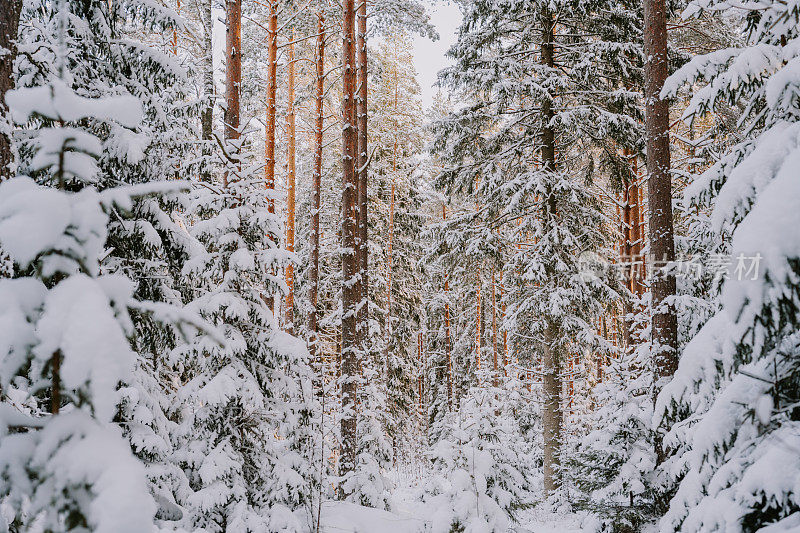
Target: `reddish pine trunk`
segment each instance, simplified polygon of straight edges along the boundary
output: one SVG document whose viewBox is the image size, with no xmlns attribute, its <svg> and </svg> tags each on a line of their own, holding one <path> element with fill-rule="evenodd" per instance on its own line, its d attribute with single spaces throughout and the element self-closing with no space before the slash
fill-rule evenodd
<svg viewBox="0 0 800 533">
<path fill-rule="evenodd" d="M 289 56 L 288 69 L 288 95 L 287 124 L 288 141 L 287 184 L 287 227 L 286 232 L 287 250 L 291 252 L 295 251 L 295 177 L 296 173 L 295 158 L 295 131 L 296 133 L 294 102 L 295 76 L 294 45 L 290 42 L 288 52 Z M 285 302 L 285 317 L 286 331 L 293 333 L 294 312 L 294 265 L 289 264 L 286 269 L 286 280 L 288 291 Z"/>
<path fill-rule="evenodd" d="M 493 383 L 496 388 L 499 384 L 498 360 L 497 325 L 497 306 L 495 284 L 495 276 L 494 269 L 492 269 L 491 281 L 492 299 L 492 338 L 493 360 Z"/>
<path fill-rule="evenodd" d="M 268 76 L 266 120 L 265 143 L 265 186 L 270 192 L 274 190 L 275 182 L 275 162 L 276 104 L 277 82 L 277 3 L 273 0 L 269 2 L 270 10 L 268 26 Z M 269 198 L 269 212 L 274 214 L 274 200 Z"/>
<path fill-rule="evenodd" d="M 0 115 L 7 116 L 7 108 L 5 104 L 5 93 L 14 88 L 13 65 L 16 54 L 16 42 L 18 31 L 19 21 L 22 5 L 22 0 L 0 0 L 0 53 L 4 54 L 0 60 Z M 11 174 L 9 166 L 13 159 L 10 138 L 0 133 L 0 181 L 10 178 Z"/>
<path fill-rule="evenodd" d="M 675 257 L 673 228 L 669 141 L 669 113 L 668 102 L 659 96 L 668 73 L 667 49 L 666 7 L 664 0 L 644 0 L 644 11 L 645 85 L 645 128 L 648 176 L 649 226 L 650 250 L 655 262 L 653 266 L 654 270 L 665 262 L 674 261 Z M 653 313 L 652 324 L 652 340 L 655 345 L 662 348 L 655 356 L 656 375 L 658 380 L 671 377 L 676 369 L 678 358 L 675 350 L 677 341 L 677 319 L 673 310 L 660 310 L 659 306 L 676 292 L 676 282 L 673 276 L 655 276 L 651 284 Z"/>
<path fill-rule="evenodd" d="M 358 18 L 357 52 L 358 72 L 357 70 L 358 97 L 356 106 L 358 131 L 357 138 L 357 149 L 358 153 L 357 162 L 358 173 L 357 177 L 358 245 L 358 263 L 360 278 L 360 306 L 358 314 L 359 342 L 360 346 L 365 347 L 368 333 L 368 303 L 369 299 L 368 266 L 368 209 L 367 138 L 367 47 L 366 41 L 367 23 L 366 0 L 361 0 L 358 7 L 357 20 Z"/>
<path fill-rule="evenodd" d="M 354 470 L 357 450 L 356 420 L 358 363 L 357 328 L 356 308 L 358 295 L 356 288 L 357 275 L 356 238 L 357 231 L 356 206 L 357 183 L 355 172 L 357 149 L 355 114 L 356 79 L 355 64 L 355 9 L 354 0 L 343 0 L 343 44 L 342 51 L 343 73 L 343 142 L 342 165 L 343 169 L 342 208 L 342 321 L 341 331 L 342 335 L 342 402 L 340 475 L 344 476 Z"/>
<path fill-rule="evenodd" d="M 453 368 L 451 350 L 451 332 L 449 298 L 449 283 L 447 273 L 444 281 L 445 301 L 445 351 L 447 366 L 447 386 L 448 410 L 452 412 L 453 406 Z M 443 203 L 442 208 L 442 218 L 446 221 L 446 207 Z"/>
<path fill-rule="evenodd" d="M 312 189 L 313 201 L 311 244 L 310 290 L 309 298 L 311 305 L 309 316 L 309 346 L 312 356 L 316 356 L 318 352 L 318 308 L 320 232 L 319 211 L 321 207 L 321 185 L 322 163 L 324 116 L 324 65 L 325 43 L 324 18 L 319 14 L 317 23 L 316 68 L 316 88 L 315 101 L 316 105 L 315 118 L 314 147 L 315 151 Z"/>
</svg>

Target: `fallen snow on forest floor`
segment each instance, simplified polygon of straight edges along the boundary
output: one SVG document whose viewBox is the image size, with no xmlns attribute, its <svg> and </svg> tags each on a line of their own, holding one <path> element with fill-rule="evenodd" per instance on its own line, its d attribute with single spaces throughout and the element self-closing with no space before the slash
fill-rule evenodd
<svg viewBox="0 0 800 533">
<path fill-rule="evenodd" d="M 390 512 L 369 508 L 346 502 L 328 501 L 323 504 L 321 532 L 326 533 L 424 533 L 428 524 L 424 517 L 411 515 L 400 506 L 396 512 Z M 582 516 L 577 514 L 563 514 L 540 511 L 534 509 L 519 513 L 519 522 L 508 531 L 515 533 L 579 533 L 581 529 Z"/>
<path fill-rule="evenodd" d="M 322 505 L 321 533 L 424 533 L 430 530 L 430 522 L 426 518 L 432 511 L 419 501 L 418 496 L 421 484 L 425 482 L 426 472 L 390 471 L 387 477 L 394 483 L 392 512 L 369 508 L 350 503 L 329 500 Z M 547 511 L 537 507 L 518 512 L 517 520 L 508 533 L 579 533 L 585 517 L 585 513 L 560 513 Z"/>
</svg>

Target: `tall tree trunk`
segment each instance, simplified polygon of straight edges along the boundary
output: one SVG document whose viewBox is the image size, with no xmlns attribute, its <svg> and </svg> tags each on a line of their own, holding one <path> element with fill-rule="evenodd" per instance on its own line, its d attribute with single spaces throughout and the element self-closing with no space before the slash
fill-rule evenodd
<svg viewBox="0 0 800 533">
<path fill-rule="evenodd" d="M 418 382 L 418 391 L 419 403 L 418 407 L 421 426 L 424 419 L 424 387 L 425 365 L 423 359 L 423 335 L 421 331 L 419 331 L 417 336 L 418 360 L 419 369 Z"/>
<path fill-rule="evenodd" d="M 288 49 L 288 84 L 287 135 L 288 139 L 287 184 L 288 191 L 287 196 L 287 215 L 286 236 L 287 250 L 291 252 L 295 251 L 295 182 L 296 176 L 295 153 L 295 139 L 296 131 L 294 101 L 295 85 L 295 71 L 294 44 L 290 41 Z M 286 281 L 288 288 L 285 303 L 285 317 L 286 331 L 293 333 L 294 312 L 294 265 L 290 263 L 286 269 Z"/>
<path fill-rule="evenodd" d="M 667 52 L 666 4 L 664 0 L 644 0 L 644 11 L 645 85 L 645 128 L 648 176 L 649 226 L 650 251 L 654 259 L 653 268 L 675 259 L 670 168 L 669 135 L 669 111 L 668 102 L 659 96 L 668 73 Z M 665 276 L 654 275 L 651 284 L 653 316 L 652 321 L 652 339 L 655 351 L 656 380 L 660 381 L 673 375 L 677 367 L 677 320 L 674 310 L 662 309 L 663 301 L 676 293 L 676 281 L 674 275 Z"/>
<path fill-rule="evenodd" d="M 22 0 L 0 0 L 0 116 L 8 117 L 7 108 L 5 101 L 5 93 L 14 88 L 13 67 L 17 49 L 16 42 L 22 5 Z M 11 146 L 11 140 L 5 133 L 0 127 L 0 182 L 11 177 L 11 171 L 10 167 L 13 157 Z"/>
<path fill-rule="evenodd" d="M 178 49 L 178 32 L 177 27 L 173 27 L 172 50 L 172 54 L 177 57 Z M 180 0 L 177 0 L 177 12 L 180 16 L 181 4 Z"/>
<path fill-rule="evenodd" d="M 481 283 L 480 268 L 477 269 L 476 276 L 476 321 L 475 344 L 475 372 L 479 386 L 480 384 L 481 358 L 482 332 L 482 320 Z"/>
<path fill-rule="evenodd" d="M 368 326 L 369 315 L 368 310 L 369 294 L 368 249 L 368 199 L 367 144 L 368 140 L 367 133 L 368 120 L 367 105 L 367 80 L 368 76 L 367 65 L 367 19 L 366 0 L 359 0 L 357 16 L 358 21 L 357 36 L 357 59 L 358 69 L 357 74 L 358 96 L 356 106 L 358 132 L 357 137 L 357 165 L 358 170 L 357 177 L 358 246 L 360 303 L 358 314 L 359 344 L 364 350 L 367 346 Z"/>
<path fill-rule="evenodd" d="M 503 357 L 502 361 L 503 369 L 503 376 L 507 378 L 507 370 L 509 362 L 508 355 L 508 331 L 504 327 L 502 331 L 503 339 Z M 506 303 L 504 295 L 504 286 L 502 282 L 500 285 L 501 313 L 501 322 L 504 323 L 506 315 Z"/>
<path fill-rule="evenodd" d="M 277 26 L 278 8 L 276 0 L 269 0 L 268 41 L 268 78 L 266 115 L 265 146 L 265 181 L 266 187 L 272 194 L 275 184 L 275 165 L 276 161 L 275 152 L 276 118 L 277 72 Z M 269 198 L 269 213 L 275 213 L 274 199 Z"/>
<path fill-rule="evenodd" d="M 354 470 L 357 450 L 356 413 L 358 388 L 359 352 L 357 344 L 357 324 L 356 309 L 358 296 L 355 283 L 357 279 L 356 235 L 357 231 L 356 206 L 357 183 L 355 172 L 357 149 L 355 114 L 356 79 L 355 64 L 355 9 L 354 0 L 343 0 L 343 41 L 342 52 L 343 74 L 343 135 L 342 231 L 342 317 L 341 321 L 342 343 L 342 402 L 340 475 L 344 477 Z M 346 496 L 343 485 L 340 489 L 340 496 Z"/>
<path fill-rule="evenodd" d="M 321 186 L 323 143 L 324 113 L 324 69 L 325 39 L 324 18 L 321 14 L 317 17 L 316 71 L 315 118 L 314 145 L 314 159 L 312 193 L 313 210 L 312 215 L 311 244 L 311 256 L 309 298 L 311 305 L 309 316 L 309 348 L 312 356 L 316 360 L 319 349 L 318 324 L 319 259 L 320 245 L 320 220 L 319 213 L 321 206 Z"/>
<path fill-rule="evenodd" d="M 201 114 L 202 140 L 211 140 L 213 128 L 214 88 L 213 47 L 213 19 L 212 0 L 205 0 L 203 6 L 203 24 L 205 28 L 204 41 L 204 96 L 205 100 L 203 110 Z"/>
<path fill-rule="evenodd" d="M 499 384 L 498 352 L 498 342 L 497 335 L 498 331 L 497 326 L 497 303 L 496 298 L 495 275 L 494 269 L 493 267 L 491 275 L 492 321 L 492 338 L 493 360 L 493 384 L 496 388 Z"/>
<path fill-rule="evenodd" d="M 275 205 L 273 196 L 275 185 L 275 175 L 276 155 L 275 150 L 276 128 L 277 67 L 277 51 L 278 47 L 277 30 L 278 5 L 276 0 L 269 0 L 268 43 L 268 77 L 266 115 L 265 144 L 265 186 L 268 196 L 268 213 L 275 213 Z M 266 306 L 274 313 L 275 309 L 275 298 L 271 295 L 264 298 Z"/>
<path fill-rule="evenodd" d="M 447 387 L 448 411 L 452 411 L 453 407 L 453 370 L 452 357 L 451 334 L 450 312 L 449 299 L 449 275 L 445 273 L 444 289 L 445 293 L 445 351 L 447 367 Z M 442 215 L 443 221 L 446 220 L 446 207 L 443 203 L 442 208 Z"/>
<path fill-rule="evenodd" d="M 542 347 L 543 399 L 544 461 L 544 487 L 547 494 L 551 494 L 560 488 L 561 482 L 559 471 L 562 424 L 561 401 L 561 362 L 558 354 L 554 348 L 556 337 L 552 325 L 548 325 L 545 334 L 545 341 Z M 556 171 L 556 156 L 555 133 L 550 125 L 554 116 L 551 94 L 543 99 L 541 107 L 543 129 L 541 137 L 543 170 L 552 172 Z M 546 8 L 542 14 L 542 26 L 543 36 L 541 48 L 541 62 L 549 68 L 554 68 L 554 22 L 552 14 Z M 546 217 L 556 217 L 554 192 L 550 192 Z"/>
<path fill-rule="evenodd" d="M 226 7 L 227 31 L 226 38 L 226 107 L 224 116 L 225 128 L 225 139 L 231 141 L 237 141 L 240 136 L 240 96 L 241 74 L 241 0 L 226 0 Z M 224 186 L 228 186 L 228 174 L 224 173 Z"/>
<path fill-rule="evenodd" d="M 396 186 L 394 176 L 391 184 L 390 201 L 389 220 L 387 240 L 387 297 L 386 328 L 385 351 L 384 355 L 387 384 L 390 370 L 390 364 L 389 360 L 391 336 L 392 335 L 391 318 L 392 288 L 393 280 L 392 276 L 393 272 L 393 245 L 394 223 L 395 200 Z M 396 158 L 393 171 L 396 172 Z M 396 157 L 396 142 L 395 144 L 395 159 Z"/>
</svg>

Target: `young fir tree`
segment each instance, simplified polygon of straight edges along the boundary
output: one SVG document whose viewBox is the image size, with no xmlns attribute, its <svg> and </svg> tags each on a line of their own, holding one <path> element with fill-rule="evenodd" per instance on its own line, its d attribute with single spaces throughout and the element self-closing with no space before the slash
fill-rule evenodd
<svg viewBox="0 0 800 533">
<path fill-rule="evenodd" d="M 133 350 L 136 331 L 128 310 L 152 313 L 155 322 L 169 318 L 172 325 L 189 318 L 182 310 L 136 299 L 134 283 L 122 274 L 102 274 L 102 261 L 113 225 L 111 217 L 134 209 L 136 197 L 174 188 L 180 185 L 150 184 L 97 190 L 92 186 L 103 173 L 98 157 L 104 145 L 87 125 L 133 136 L 143 116 L 140 100 L 130 95 L 89 98 L 79 95 L 63 81 L 72 78 L 63 56 L 56 56 L 59 78 L 51 77 L 43 85 L 17 89 L 6 96 L 15 121 L 27 129 L 30 155 L 23 168 L 44 185 L 23 174 L 0 185 L 0 240 L 15 262 L 18 277 L 0 282 L 4 303 L 2 323 L 2 443 L 0 473 L 4 511 L 11 510 L 11 530 L 86 531 L 145 531 L 153 529 L 156 508 L 151 486 L 153 476 L 133 454 L 125 434 L 128 421 L 119 419 L 119 408 L 126 400 L 126 387 L 140 388 L 135 368 L 140 355 Z M 67 32 L 68 7 L 62 1 L 55 12 L 62 21 L 54 52 L 60 53 L 71 44 Z"/>
<path fill-rule="evenodd" d="M 514 413 L 513 388 L 475 387 L 463 398 L 458 410 L 446 416 L 441 436 L 428 455 L 433 464 L 434 476 L 423 489 L 422 498 L 431 510 L 432 531 L 444 533 L 452 532 L 507 531 L 515 520 L 515 514 L 527 499 L 533 485 L 535 471 L 527 469 L 533 463 L 525 454 L 527 447 Z"/>
<path fill-rule="evenodd" d="M 224 163 L 218 166 L 224 182 L 201 183 L 196 187 L 188 213 L 189 231 L 206 249 L 187 264 L 184 273 L 193 283 L 196 297 L 188 306 L 223 331 L 225 343 L 201 333 L 173 351 L 170 359 L 181 369 L 181 383 L 174 412 L 179 421 L 177 458 L 188 477 L 189 489 L 180 503 L 190 511 L 185 527 L 221 531 L 231 528 L 244 530 L 297 531 L 304 525 L 293 513 L 307 505 L 314 474 L 308 462 L 313 445 L 308 431 L 314 411 L 307 352 L 301 341 L 280 330 L 278 322 L 264 302 L 266 296 L 280 294 L 280 280 L 272 273 L 289 258 L 278 245 L 282 227 L 276 215 L 268 212 L 268 200 L 260 179 L 251 177 L 262 167 L 257 163 L 247 166 L 254 158 L 241 156 L 241 141 L 233 141 L 218 151 Z"/>
<path fill-rule="evenodd" d="M 63 0 L 58 2 L 33 2 L 25 5 L 20 28 L 18 72 L 18 86 L 46 85 L 60 79 L 81 96 L 97 98 L 130 94 L 142 104 L 143 120 L 130 129 L 87 116 L 80 126 L 101 140 L 102 149 L 97 152 L 92 184 L 100 191 L 120 185 L 165 182 L 192 170 L 191 138 L 195 137 L 191 122 L 195 107 L 187 93 L 189 72 L 178 62 L 151 44 L 153 36 L 170 34 L 181 25 L 176 13 L 159 5 L 140 1 L 100 3 Z M 172 491 L 183 482 L 180 470 L 170 466 L 171 445 L 169 435 L 172 424 L 163 413 L 169 403 L 167 385 L 173 377 L 163 358 L 180 335 L 172 325 L 162 322 L 152 310 L 131 310 L 133 348 L 137 354 L 134 376 L 123 390 L 118 416 L 137 456 L 145 462 L 152 489 L 164 511 L 174 506 Z M 134 297 L 160 303 L 181 305 L 187 288 L 180 281 L 182 264 L 197 249 L 171 214 L 182 202 L 179 193 L 134 199 L 130 209 L 114 211 L 109 226 L 101 272 L 125 275 L 135 281 Z M 25 172 L 36 163 L 37 145 L 23 135 L 18 137 L 19 166 Z M 42 114 L 28 124 L 29 128 L 50 127 L 58 121 Z M 63 187 L 73 192 L 83 185 L 66 179 Z"/>
<path fill-rule="evenodd" d="M 664 94 L 673 95 L 686 83 L 704 82 L 684 114 L 688 118 L 703 116 L 726 102 L 741 102 L 745 107 L 743 118 L 746 136 L 715 164 L 696 178 L 685 194 L 689 200 L 712 200 L 711 225 L 720 237 L 730 232 L 730 268 L 720 294 L 721 308 L 686 345 L 675 378 L 660 394 L 655 415 L 671 426 L 665 441 L 672 455 L 667 470 L 679 481 L 678 490 L 660 524 L 662 531 L 785 530 L 797 527 L 800 507 L 794 485 L 798 476 L 795 459 L 798 440 L 798 341 L 797 337 L 799 256 L 796 236 L 789 230 L 797 225 L 796 199 L 800 193 L 794 174 L 798 163 L 797 106 L 795 91 L 797 20 L 790 7 L 777 3 L 737 7 L 715 2 L 692 2 L 683 16 L 688 18 L 714 12 L 740 21 L 744 45 L 696 57 L 669 79 Z"/>
</svg>

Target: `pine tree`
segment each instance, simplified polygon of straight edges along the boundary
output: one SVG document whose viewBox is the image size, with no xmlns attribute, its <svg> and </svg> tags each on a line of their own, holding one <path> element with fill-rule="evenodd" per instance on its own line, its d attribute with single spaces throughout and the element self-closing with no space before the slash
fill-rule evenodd
<svg viewBox="0 0 800 533">
<path fill-rule="evenodd" d="M 794 18 L 782 4 L 769 3 L 756 10 L 745 5 L 746 16 L 738 15 L 745 44 L 695 57 L 668 80 L 663 94 L 673 96 L 684 83 L 704 83 L 683 115 L 689 119 L 711 113 L 725 102 L 742 102 L 745 111 L 742 119 L 746 135 L 716 163 L 696 178 L 685 194 L 688 200 L 714 202 L 709 222 L 720 238 L 729 233 L 732 264 L 720 294 L 721 309 L 700 330 L 683 350 L 676 376 L 659 397 L 655 414 L 671 427 L 664 440 L 673 456 L 665 467 L 679 480 L 678 490 L 659 526 L 664 531 L 744 530 L 789 529 L 797 525 L 798 502 L 789 480 L 798 478 L 792 459 L 797 438 L 797 358 L 796 319 L 798 315 L 796 238 L 786 229 L 795 226 L 793 201 L 798 196 L 793 171 L 797 164 L 796 103 L 791 96 L 795 83 L 789 80 L 797 58 L 791 43 L 798 38 Z M 691 3 L 683 17 L 690 18 L 708 13 L 731 14 L 731 6 L 713 3 Z"/>
</svg>

